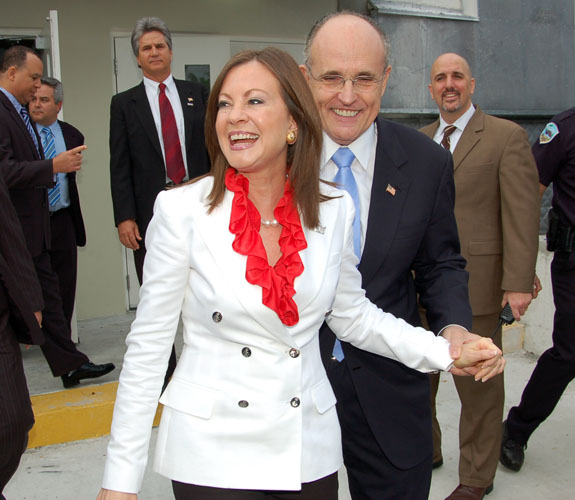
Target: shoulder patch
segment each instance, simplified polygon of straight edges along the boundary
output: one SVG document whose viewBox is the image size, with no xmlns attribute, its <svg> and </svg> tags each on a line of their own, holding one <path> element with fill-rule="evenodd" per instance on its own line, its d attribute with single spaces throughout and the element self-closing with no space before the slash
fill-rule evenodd
<svg viewBox="0 0 575 500">
<path fill-rule="evenodd" d="M 546 144 L 552 141 L 554 137 L 559 134 L 559 130 L 556 124 L 551 122 L 546 125 L 545 129 L 541 132 L 539 140 L 539 144 Z"/>
</svg>

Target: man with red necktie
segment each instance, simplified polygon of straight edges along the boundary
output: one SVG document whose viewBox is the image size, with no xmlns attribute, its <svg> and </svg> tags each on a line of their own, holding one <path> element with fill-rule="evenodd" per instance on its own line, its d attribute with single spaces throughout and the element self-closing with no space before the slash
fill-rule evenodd
<svg viewBox="0 0 575 500">
<path fill-rule="evenodd" d="M 146 230 L 152 216 L 155 199 L 160 191 L 206 173 L 210 168 L 204 141 L 204 115 L 208 91 L 198 84 L 174 79 L 171 72 L 172 52 L 172 39 L 169 29 L 162 20 L 151 16 L 138 20 L 132 34 L 132 49 L 143 74 L 143 80 L 139 85 L 112 97 L 110 115 L 110 161 L 111 187 L 115 220 L 121 244 L 134 251 L 134 260 L 139 282 L 143 281 L 143 264 L 146 251 L 144 241 Z"/>
</svg>

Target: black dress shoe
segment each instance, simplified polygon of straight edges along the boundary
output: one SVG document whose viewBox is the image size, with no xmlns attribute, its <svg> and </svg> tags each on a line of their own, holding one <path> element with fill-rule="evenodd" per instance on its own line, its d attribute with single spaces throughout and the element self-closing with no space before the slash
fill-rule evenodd
<svg viewBox="0 0 575 500">
<path fill-rule="evenodd" d="M 444 463 L 442 458 L 440 458 L 432 463 L 432 469 L 434 470 L 443 466 L 443 462 Z"/>
<path fill-rule="evenodd" d="M 108 363 L 97 365 L 91 362 L 89 362 L 82 365 L 78 368 L 61 377 L 64 387 L 69 388 L 79 384 L 80 380 L 84 379 L 97 378 L 106 375 L 116 368 L 113 363 Z"/>
<path fill-rule="evenodd" d="M 506 420 L 503 424 L 500 460 L 501 464 L 514 471 L 519 471 L 524 463 L 524 451 L 526 446 L 519 443 L 510 438 Z"/>
</svg>

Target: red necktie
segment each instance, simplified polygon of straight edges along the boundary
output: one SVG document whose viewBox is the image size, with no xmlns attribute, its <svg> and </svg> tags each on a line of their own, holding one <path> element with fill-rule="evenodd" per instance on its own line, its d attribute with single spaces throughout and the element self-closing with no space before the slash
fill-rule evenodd
<svg viewBox="0 0 575 500">
<path fill-rule="evenodd" d="M 180 184 L 185 176 L 185 169 L 177 127 L 173 110 L 169 100 L 165 93 L 166 85 L 160 82 L 159 104 L 161 119 L 162 134 L 163 138 L 167 176 L 176 184 Z"/>
</svg>

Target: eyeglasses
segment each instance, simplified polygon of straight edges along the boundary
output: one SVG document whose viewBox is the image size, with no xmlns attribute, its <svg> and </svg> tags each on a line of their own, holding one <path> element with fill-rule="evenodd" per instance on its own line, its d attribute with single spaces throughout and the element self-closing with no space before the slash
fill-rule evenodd
<svg viewBox="0 0 575 500">
<path fill-rule="evenodd" d="M 311 78 L 317 81 L 326 89 L 330 91 L 341 91 L 344 87 L 347 80 L 351 81 L 354 89 L 358 92 L 369 92 L 375 90 L 379 83 L 383 82 L 383 78 L 378 79 L 373 76 L 365 75 L 360 75 L 353 78 L 346 78 L 342 75 L 338 74 L 325 74 L 319 77 L 315 77 L 308 66 L 307 68 Z"/>
</svg>

